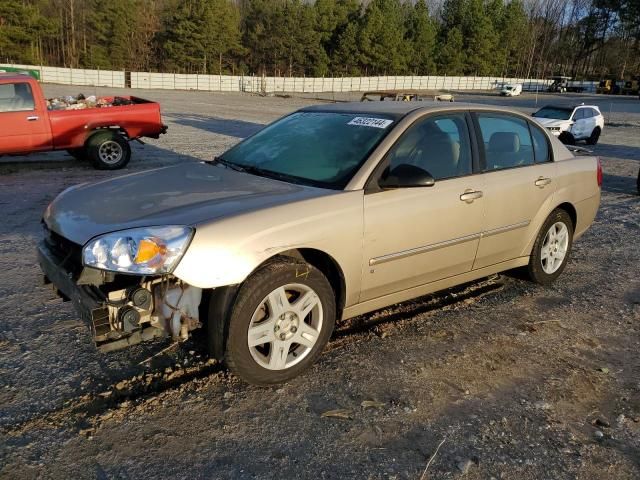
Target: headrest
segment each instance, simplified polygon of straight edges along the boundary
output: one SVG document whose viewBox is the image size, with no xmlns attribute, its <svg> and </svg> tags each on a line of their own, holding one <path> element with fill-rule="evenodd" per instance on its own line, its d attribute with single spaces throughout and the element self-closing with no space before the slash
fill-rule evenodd
<svg viewBox="0 0 640 480">
<path fill-rule="evenodd" d="M 496 132 L 491 135 L 489 143 L 489 150 L 493 152 L 508 153 L 515 153 L 519 151 L 520 147 L 520 140 L 518 135 L 513 132 Z"/>
</svg>

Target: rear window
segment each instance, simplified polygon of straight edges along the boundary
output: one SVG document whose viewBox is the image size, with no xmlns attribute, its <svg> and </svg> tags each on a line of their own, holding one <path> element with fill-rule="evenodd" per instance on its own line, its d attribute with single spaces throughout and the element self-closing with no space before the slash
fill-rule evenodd
<svg viewBox="0 0 640 480">
<path fill-rule="evenodd" d="M 529 124 L 529 126 L 532 138 L 534 151 L 535 161 L 537 163 L 543 163 L 551 160 L 549 145 L 546 134 L 539 128 L 534 125 Z"/>
<path fill-rule="evenodd" d="M 0 85 L 0 112 L 25 111 L 29 111 L 34 109 L 34 102 L 32 92 L 29 83 L 19 82 L 21 83 L 10 83 Z"/>
</svg>

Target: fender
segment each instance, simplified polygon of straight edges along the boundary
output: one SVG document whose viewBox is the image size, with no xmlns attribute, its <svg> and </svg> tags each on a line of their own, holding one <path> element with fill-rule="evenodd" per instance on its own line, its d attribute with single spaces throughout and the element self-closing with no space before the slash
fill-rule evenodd
<svg viewBox="0 0 640 480">
<path fill-rule="evenodd" d="M 356 303 L 359 297 L 362 268 L 361 248 L 363 231 L 363 191 L 351 191 L 325 197 L 324 202 L 306 201 L 283 205 L 222 219 L 201 225 L 195 225 L 195 234 L 183 257 L 173 272 L 174 276 L 193 286 L 208 289 L 240 284 L 258 267 L 270 258 L 288 251 L 310 249 L 319 251 L 332 258 L 346 279 L 345 306 Z"/>
</svg>

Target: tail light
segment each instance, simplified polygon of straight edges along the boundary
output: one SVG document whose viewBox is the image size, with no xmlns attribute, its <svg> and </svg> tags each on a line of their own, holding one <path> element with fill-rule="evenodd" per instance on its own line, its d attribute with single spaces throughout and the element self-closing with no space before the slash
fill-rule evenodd
<svg viewBox="0 0 640 480">
<path fill-rule="evenodd" d="M 597 183 L 600 188 L 602 186 L 603 178 L 603 174 L 601 162 L 600 157 L 597 157 Z"/>
</svg>

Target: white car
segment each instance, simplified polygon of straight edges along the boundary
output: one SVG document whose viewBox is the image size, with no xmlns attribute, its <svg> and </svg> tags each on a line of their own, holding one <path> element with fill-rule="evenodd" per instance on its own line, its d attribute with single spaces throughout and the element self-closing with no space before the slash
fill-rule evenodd
<svg viewBox="0 0 640 480">
<path fill-rule="evenodd" d="M 572 145 L 579 140 L 585 140 L 588 145 L 596 145 L 604 127 L 604 118 L 597 105 L 578 105 L 576 106 L 545 106 L 533 114 L 533 117 L 552 134 L 558 137 L 563 143 Z"/>
<path fill-rule="evenodd" d="M 522 84 L 504 84 L 500 91 L 500 95 L 503 96 L 517 96 L 521 94 L 522 92 Z"/>
</svg>

